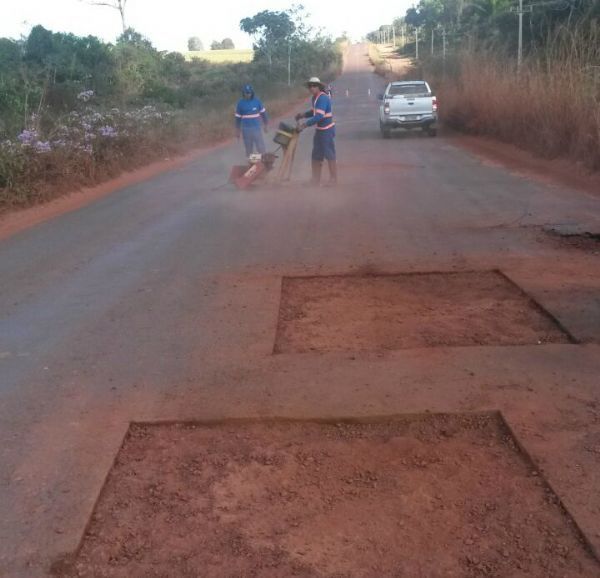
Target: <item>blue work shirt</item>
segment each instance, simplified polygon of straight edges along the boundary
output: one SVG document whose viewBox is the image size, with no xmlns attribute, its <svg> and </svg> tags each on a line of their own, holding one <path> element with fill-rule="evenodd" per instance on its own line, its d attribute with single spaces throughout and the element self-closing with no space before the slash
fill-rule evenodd
<svg viewBox="0 0 600 578">
<path fill-rule="evenodd" d="M 235 114 L 236 127 L 239 129 L 260 128 L 261 122 L 266 125 L 268 121 L 268 118 L 266 110 L 261 101 L 257 97 L 253 97 L 249 99 L 242 98 L 237 104 Z"/>
<path fill-rule="evenodd" d="M 324 92 L 321 92 L 312 98 L 312 109 L 305 113 L 305 117 L 307 118 L 306 125 L 311 126 L 316 125 L 316 130 L 328 130 L 335 126 L 332 109 L 331 97 Z"/>
</svg>

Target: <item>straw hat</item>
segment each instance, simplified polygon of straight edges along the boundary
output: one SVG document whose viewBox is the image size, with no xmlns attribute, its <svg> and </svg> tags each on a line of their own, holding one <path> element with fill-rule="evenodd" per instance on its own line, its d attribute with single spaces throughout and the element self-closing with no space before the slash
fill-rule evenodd
<svg viewBox="0 0 600 578">
<path fill-rule="evenodd" d="M 325 84 L 317 77 L 311 77 L 306 84 L 307 88 L 308 87 L 312 85 L 316 85 L 320 87 L 323 91 L 325 88 Z"/>
</svg>

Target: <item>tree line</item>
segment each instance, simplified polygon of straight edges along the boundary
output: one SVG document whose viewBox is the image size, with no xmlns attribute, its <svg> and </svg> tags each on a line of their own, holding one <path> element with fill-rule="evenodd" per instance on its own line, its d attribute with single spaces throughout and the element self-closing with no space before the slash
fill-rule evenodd
<svg viewBox="0 0 600 578">
<path fill-rule="evenodd" d="M 288 11 L 259 13 L 240 22 L 240 28 L 252 36 L 256 48 L 252 63 L 216 64 L 201 60 L 187 61 L 181 53 L 158 51 L 150 41 L 131 28 L 127 28 L 113 43 L 104 42 L 93 36 L 84 37 L 51 31 L 35 25 L 27 37 L 18 40 L 0 37 L 0 137 L 10 137 L 27 127 L 34 117 L 36 124 L 50 124 L 60 115 L 76 108 L 78 95 L 85 91 L 93 91 L 98 106 L 111 107 L 143 106 L 147 104 L 159 104 L 177 109 L 236 95 L 242 82 L 251 82 L 265 88 L 279 84 L 286 85 L 315 74 L 326 74 L 338 67 L 342 57 L 334 40 L 307 29 L 303 24 L 300 12 L 295 8 Z M 223 39 L 220 46 L 232 47 L 231 39 Z"/>
<path fill-rule="evenodd" d="M 230 50 L 235 49 L 235 45 L 232 39 L 227 37 L 220 41 L 214 40 L 210 45 L 210 50 Z M 197 36 L 193 36 L 188 39 L 187 45 L 189 51 L 204 51 L 204 45 L 201 39 Z"/>
<path fill-rule="evenodd" d="M 430 51 L 439 52 L 443 42 L 452 47 L 476 49 L 480 47 L 515 53 L 519 37 L 518 19 L 519 1 L 512 0 L 419 0 L 418 4 L 408 9 L 404 15 L 368 34 L 368 40 L 378 43 L 383 38 L 391 40 L 394 34 L 414 51 L 415 31 L 419 32 L 423 55 L 428 55 Z M 523 50 L 530 54 L 545 48 L 557 32 L 566 29 L 597 29 L 600 18 L 600 2 L 596 0 L 523 0 Z"/>
</svg>

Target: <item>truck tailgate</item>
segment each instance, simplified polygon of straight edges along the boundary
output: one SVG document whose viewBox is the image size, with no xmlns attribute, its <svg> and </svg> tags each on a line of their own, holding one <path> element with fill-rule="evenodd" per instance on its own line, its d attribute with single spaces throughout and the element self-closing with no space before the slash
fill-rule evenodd
<svg viewBox="0 0 600 578">
<path fill-rule="evenodd" d="M 397 95 L 390 99 L 390 116 L 407 115 L 431 115 L 433 111 L 432 98 L 428 96 Z"/>
</svg>

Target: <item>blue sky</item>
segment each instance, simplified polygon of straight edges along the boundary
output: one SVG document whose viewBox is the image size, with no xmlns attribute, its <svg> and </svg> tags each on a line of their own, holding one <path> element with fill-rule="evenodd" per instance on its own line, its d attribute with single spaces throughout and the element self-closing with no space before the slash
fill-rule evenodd
<svg viewBox="0 0 600 578">
<path fill-rule="evenodd" d="M 249 47 L 251 43 L 249 38 L 239 31 L 239 20 L 264 9 L 281 10 L 290 6 L 290 1 L 266 0 L 260 2 L 236 0 L 207 1 L 203 0 L 128 0 L 128 23 L 148 37 L 161 50 L 185 50 L 188 37 L 195 35 L 200 37 L 206 46 L 213 40 L 229 36 L 241 47 Z M 28 32 L 33 25 L 40 24 L 52 30 L 70 32 L 80 35 L 92 34 L 107 40 L 114 40 L 120 30 L 120 21 L 117 12 L 107 8 L 91 6 L 80 0 L 0 0 L 0 36 L 17 37 Z M 396 16 L 403 14 L 412 2 L 407 0 L 391 3 L 377 3 L 377 8 L 369 10 L 359 8 L 360 4 L 337 0 L 326 3 L 322 0 L 306 0 L 302 2 L 310 15 L 310 23 L 314 26 L 321 27 L 336 37 L 345 29 L 357 40 L 380 23 L 390 21 Z"/>
</svg>

